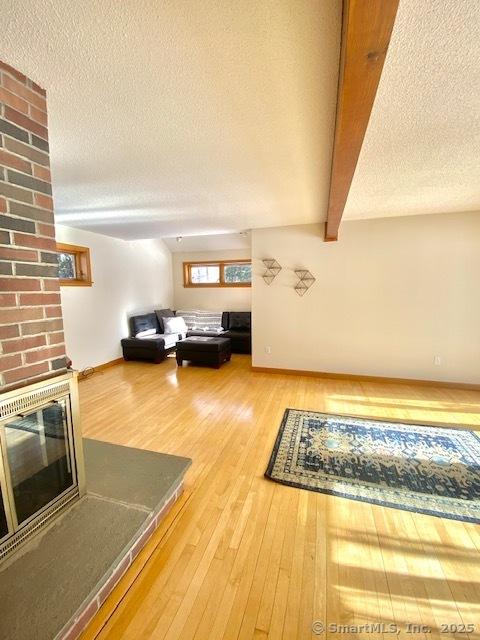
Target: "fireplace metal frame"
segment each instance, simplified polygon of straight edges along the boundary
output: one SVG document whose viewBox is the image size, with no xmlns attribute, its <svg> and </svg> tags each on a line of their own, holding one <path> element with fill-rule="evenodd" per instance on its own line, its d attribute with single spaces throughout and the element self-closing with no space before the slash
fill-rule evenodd
<svg viewBox="0 0 480 640">
<path fill-rule="evenodd" d="M 8 533 L 0 540 L 0 562 L 12 553 L 35 533 L 46 526 L 73 501 L 78 499 L 85 494 L 86 489 L 83 450 L 80 423 L 78 389 L 78 377 L 76 371 L 64 374 L 5 393 L 0 396 L 0 427 L 19 414 L 26 415 L 59 400 L 65 400 L 69 451 L 72 467 L 73 486 L 68 488 L 19 525 L 16 519 L 11 480 L 8 473 L 8 463 L 4 429 L 0 428 L 0 440 L 2 459 L 0 459 L 0 483 L 8 529 Z"/>
</svg>

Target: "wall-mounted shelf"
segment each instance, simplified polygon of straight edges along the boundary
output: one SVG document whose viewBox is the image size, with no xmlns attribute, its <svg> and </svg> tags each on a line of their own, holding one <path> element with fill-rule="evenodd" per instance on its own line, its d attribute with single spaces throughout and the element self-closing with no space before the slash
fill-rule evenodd
<svg viewBox="0 0 480 640">
<path fill-rule="evenodd" d="M 299 296 L 303 296 L 314 283 L 316 279 L 315 278 L 310 271 L 303 269 L 298 269 L 294 271 L 298 278 L 298 282 L 296 284 L 294 288 L 296 292 Z"/>
<path fill-rule="evenodd" d="M 262 261 L 266 268 L 266 270 L 262 276 L 267 285 L 270 285 L 281 270 L 282 268 L 280 264 L 274 259 L 264 259 Z"/>
</svg>

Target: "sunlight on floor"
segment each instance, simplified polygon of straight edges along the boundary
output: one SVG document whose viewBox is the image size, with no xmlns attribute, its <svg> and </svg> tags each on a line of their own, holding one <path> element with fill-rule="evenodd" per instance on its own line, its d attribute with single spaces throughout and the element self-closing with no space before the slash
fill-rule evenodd
<svg viewBox="0 0 480 640">
<path fill-rule="evenodd" d="M 379 507 L 371 507 L 376 522 L 366 522 L 364 529 L 354 524 L 337 528 L 331 525 L 330 561 L 335 567 L 335 588 L 339 604 L 331 613 L 332 618 L 340 617 L 340 622 L 356 625 L 382 623 L 387 626 L 391 621 L 404 631 L 411 624 L 426 625 L 432 630 L 425 635 L 416 633 L 414 637 L 455 637 L 448 625 L 458 626 L 476 623 L 480 620 L 479 586 L 478 577 L 471 570 L 478 561 L 478 550 L 470 539 L 471 549 L 465 548 L 465 539 L 457 543 L 441 539 L 436 530 L 421 527 L 430 523 L 430 517 L 420 516 L 417 527 L 409 528 L 408 523 L 413 522 L 410 514 L 387 510 L 381 519 Z M 391 535 L 379 532 L 377 526 L 382 519 L 391 530 Z M 340 512 L 348 512 L 348 500 L 340 503 Z M 355 637 L 376 637 L 371 631 L 367 634 L 360 633 Z M 462 526 L 452 522 L 452 527 L 462 531 Z"/>
<path fill-rule="evenodd" d="M 435 415 L 435 423 L 463 426 L 471 426 L 480 428 L 480 403 L 437 401 L 432 398 L 427 399 L 378 396 L 365 394 L 358 395 L 333 393 L 328 396 L 326 403 L 328 412 L 379 418 L 392 417 L 392 411 L 395 415 L 395 419 L 417 420 L 421 423 L 432 423 L 432 421 L 425 421 L 424 417 L 426 411 Z"/>
</svg>

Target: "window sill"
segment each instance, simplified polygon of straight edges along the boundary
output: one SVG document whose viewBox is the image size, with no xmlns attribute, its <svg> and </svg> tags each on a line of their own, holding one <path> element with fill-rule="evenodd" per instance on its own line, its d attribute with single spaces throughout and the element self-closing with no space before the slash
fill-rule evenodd
<svg viewBox="0 0 480 640">
<path fill-rule="evenodd" d="M 85 280 L 64 280 L 60 279 L 59 281 L 60 287 L 67 286 L 75 286 L 90 287 L 93 285 L 93 281 Z"/>
</svg>

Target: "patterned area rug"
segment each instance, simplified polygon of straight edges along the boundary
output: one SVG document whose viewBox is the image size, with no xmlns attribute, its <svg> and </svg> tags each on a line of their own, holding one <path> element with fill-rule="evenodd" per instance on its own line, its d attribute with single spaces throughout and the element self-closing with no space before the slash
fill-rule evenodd
<svg viewBox="0 0 480 640">
<path fill-rule="evenodd" d="M 286 409 L 265 476 L 275 481 L 296 487 L 380 505 L 474 523 L 480 523 L 480 438 L 472 431 L 382 421 L 290 409 Z"/>
</svg>

